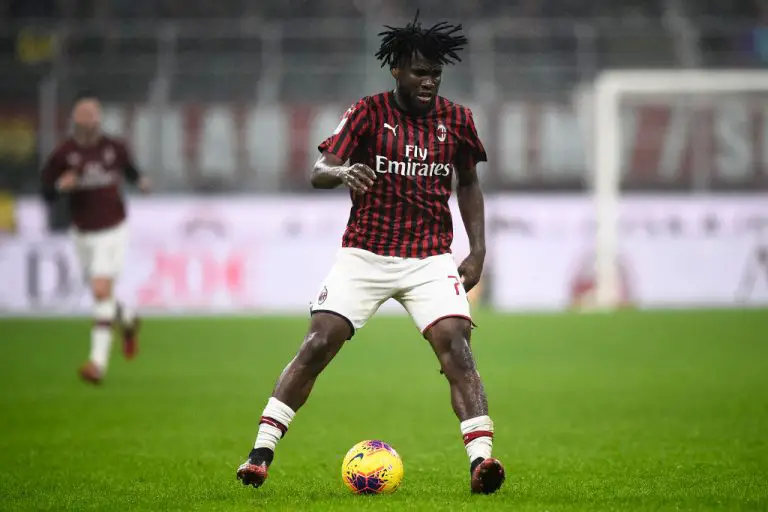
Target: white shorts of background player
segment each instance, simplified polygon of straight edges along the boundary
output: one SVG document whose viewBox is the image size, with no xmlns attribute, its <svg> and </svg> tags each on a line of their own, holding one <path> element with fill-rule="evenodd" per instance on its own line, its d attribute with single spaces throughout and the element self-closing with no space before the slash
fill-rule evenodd
<svg viewBox="0 0 768 512">
<path fill-rule="evenodd" d="M 118 277 L 122 270 L 125 255 L 127 239 L 127 230 L 124 222 L 114 227 L 99 231 L 85 232 L 73 229 L 73 235 L 75 246 L 83 271 L 88 278 L 109 278 L 114 279 Z"/>
<path fill-rule="evenodd" d="M 311 313 L 326 312 L 338 314 L 350 322 L 353 331 L 362 327 L 376 312 L 383 303 L 392 298 L 401 303 L 422 333 L 440 320 L 450 317 L 460 317 L 471 321 L 469 301 L 460 280 L 455 262 L 451 253 L 423 258 L 407 258 L 384 256 L 356 248 L 340 248 L 336 260 L 310 307 Z"/>
</svg>

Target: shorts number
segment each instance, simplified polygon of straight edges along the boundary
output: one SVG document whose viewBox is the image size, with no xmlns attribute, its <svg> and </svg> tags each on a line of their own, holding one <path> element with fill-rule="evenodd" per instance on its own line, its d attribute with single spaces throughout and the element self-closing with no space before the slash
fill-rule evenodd
<svg viewBox="0 0 768 512">
<path fill-rule="evenodd" d="M 455 291 L 457 296 L 460 295 L 460 289 L 461 283 L 458 277 L 459 276 L 449 275 L 448 278 L 453 280 L 454 281 L 454 285 Z"/>
</svg>

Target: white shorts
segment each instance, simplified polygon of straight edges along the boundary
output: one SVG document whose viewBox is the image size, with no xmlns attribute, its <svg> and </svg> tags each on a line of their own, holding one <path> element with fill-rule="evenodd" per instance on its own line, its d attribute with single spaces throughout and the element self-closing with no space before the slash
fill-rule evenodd
<svg viewBox="0 0 768 512">
<path fill-rule="evenodd" d="M 101 231 L 91 232 L 82 232 L 75 229 L 73 233 L 76 250 L 84 273 L 90 279 L 97 277 L 116 278 L 122 270 L 127 238 L 127 232 L 125 222 L 116 226 Z"/>
<path fill-rule="evenodd" d="M 444 254 L 421 259 L 382 256 L 357 248 L 340 248 L 336 260 L 310 307 L 310 312 L 331 312 L 346 318 L 354 330 L 362 327 L 386 300 L 393 298 L 402 304 L 422 333 L 440 320 L 449 317 L 459 317 L 471 320 L 469 303 L 452 255 Z"/>
</svg>

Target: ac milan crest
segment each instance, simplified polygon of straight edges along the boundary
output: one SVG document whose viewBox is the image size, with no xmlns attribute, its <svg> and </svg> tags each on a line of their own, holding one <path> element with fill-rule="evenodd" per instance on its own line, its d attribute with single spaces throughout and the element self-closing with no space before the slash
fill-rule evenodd
<svg viewBox="0 0 768 512">
<path fill-rule="evenodd" d="M 444 142 L 446 140 L 447 136 L 447 129 L 443 124 L 439 124 L 437 128 L 437 138 L 440 142 Z"/>
<path fill-rule="evenodd" d="M 318 297 L 318 304 L 323 304 L 327 298 L 328 294 L 327 287 L 324 286 Z"/>
</svg>

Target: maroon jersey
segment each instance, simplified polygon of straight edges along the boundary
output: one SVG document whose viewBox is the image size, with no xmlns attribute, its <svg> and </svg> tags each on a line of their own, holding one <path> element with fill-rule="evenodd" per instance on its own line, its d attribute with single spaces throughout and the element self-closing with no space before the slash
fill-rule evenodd
<svg viewBox="0 0 768 512">
<path fill-rule="evenodd" d="M 78 182 L 74 190 L 69 193 L 69 205 L 71 217 L 74 224 L 80 231 L 96 231 L 111 228 L 121 223 L 126 217 L 125 205 L 120 190 L 122 179 L 127 176 L 135 181 L 137 172 L 129 152 L 123 142 L 112 137 L 102 136 L 97 143 L 91 146 L 81 146 L 74 139 L 68 138 L 52 152 L 42 171 L 43 190 L 51 190 L 62 174 L 71 169 L 78 173 Z"/>
<path fill-rule="evenodd" d="M 318 149 L 335 155 L 344 161 L 366 164 L 378 174 L 374 186 L 366 194 L 351 194 L 352 206 L 342 245 L 366 250 L 380 255 L 413 258 L 423 258 L 449 252 L 453 238 L 453 227 L 449 202 L 452 189 L 452 180 L 457 168 L 471 168 L 488 157 L 478 136 L 470 109 L 438 96 L 434 109 L 422 115 L 409 114 L 400 109 L 392 91 L 363 98 L 346 111 L 333 134 L 319 145 Z"/>
</svg>

